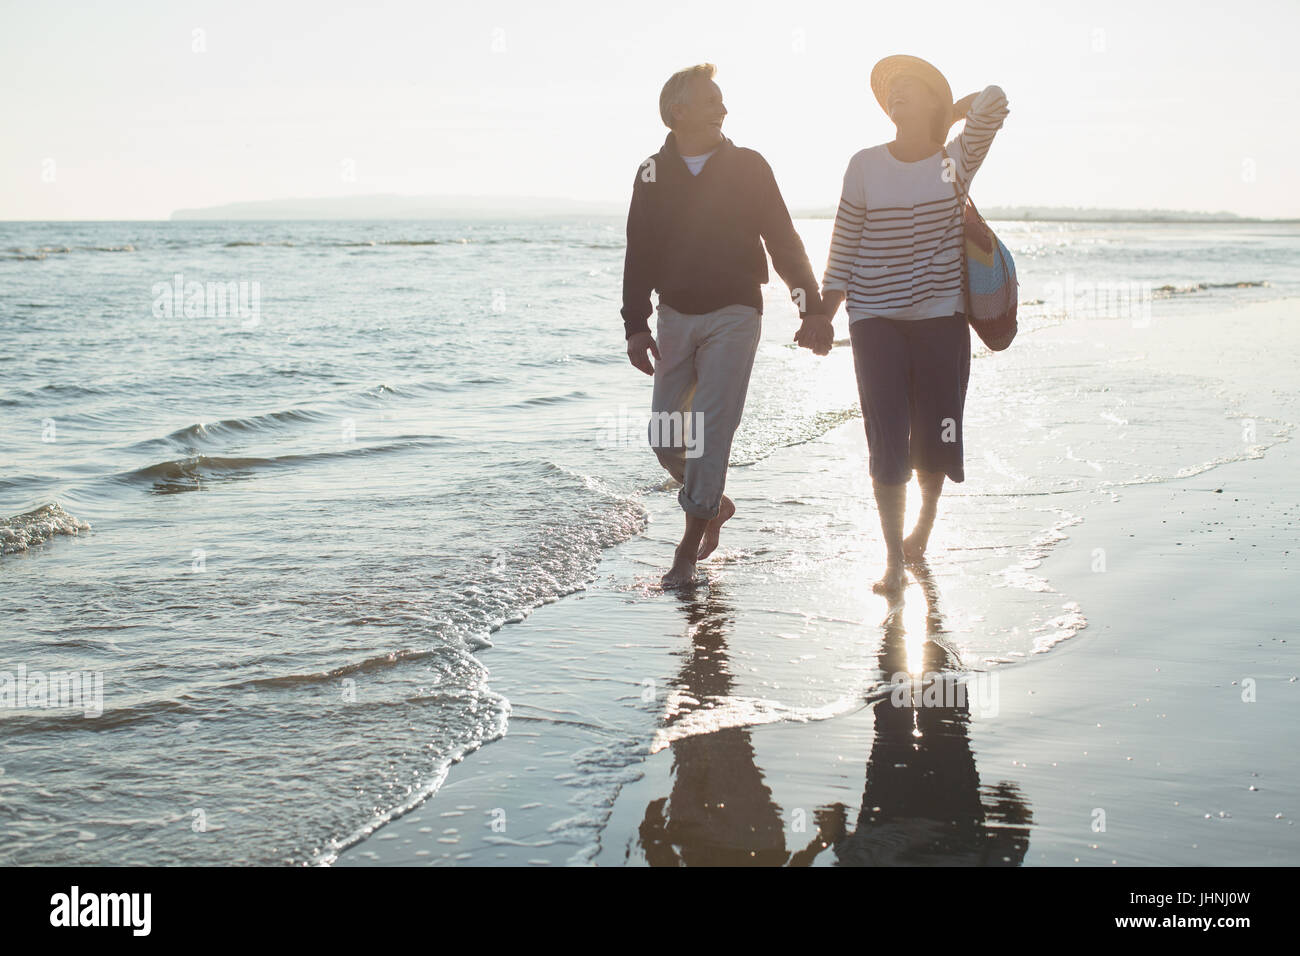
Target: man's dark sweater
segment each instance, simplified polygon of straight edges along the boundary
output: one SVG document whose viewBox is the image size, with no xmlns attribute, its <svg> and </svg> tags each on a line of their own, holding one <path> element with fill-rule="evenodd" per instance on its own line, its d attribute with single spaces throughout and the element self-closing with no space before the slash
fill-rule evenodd
<svg viewBox="0 0 1300 956">
<path fill-rule="evenodd" d="M 697 175 L 692 175 L 678 151 L 675 135 L 670 132 L 658 154 L 638 169 L 628 217 L 622 312 L 626 337 L 649 330 L 648 319 L 653 310 L 649 293 L 657 290 L 660 302 L 686 314 L 698 314 L 741 303 L 762 310 L 761 285 L 769 280 L 764 241 L 775 268 L 798 304 L 802 291 L 802 314 L 820 312 L 819 286 L 769 165 L 757 151 L 738 147 L 725 137 Z"/>
</svg>

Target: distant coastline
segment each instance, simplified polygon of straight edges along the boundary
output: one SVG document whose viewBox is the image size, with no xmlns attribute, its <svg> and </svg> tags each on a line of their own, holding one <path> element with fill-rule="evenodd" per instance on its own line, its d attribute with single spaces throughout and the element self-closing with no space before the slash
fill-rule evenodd
<svg viewBox="0 0 1300 956">
<path fill-rule="evenodd" d="M 238 202 L 209 207 L 175 210 L 169 218 L 173 221 L 213 220 L 393 220 L 542 218 L 579 215 L 623 215 L 627 206 L 610 202 L 509 196 L 492 197 L 474 196 L 405 196 L 384 194 L 317 198 L 299 198 Z"/>
<path fill-rule="evenodd" d="M 380 195 L 267 200 L 230 203 L 210 207 L 177 209 L 170 217 L 171 221 L 253 220 L 351 220 L 526 219 L 577 216 L 623 216 L 626 210 L 625 204 L 606 201 L 586 201 L 530 197 L 482 197 L 404 196 Z M 1101 222 L 1155 222 L 1256 223 L 1300 221 L 1296 219 L 1267 219 L 1242 216 L 1228 212 L 1028 206 L 991 206 L 980 209 L 987 219 L 1010 220 Z M 797 218 L 833 218 L 833 207 L 794 207 L 791 213 Z"/>
</svg>

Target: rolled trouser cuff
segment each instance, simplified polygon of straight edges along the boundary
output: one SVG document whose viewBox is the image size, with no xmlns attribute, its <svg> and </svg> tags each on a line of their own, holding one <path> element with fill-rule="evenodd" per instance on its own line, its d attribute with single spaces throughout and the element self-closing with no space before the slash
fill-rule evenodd
<svg viewBox="0 0 1300 956">
<path fill-rule="evenodd" d="M 722 496 L 720 491 L 711 508 L 706 504 L 702 504 L 692 499 L 687 495 L 685 486 L 678 493 L 678 503 L 688 516 L 710 520 L 717 516 Z"/>
</svg>

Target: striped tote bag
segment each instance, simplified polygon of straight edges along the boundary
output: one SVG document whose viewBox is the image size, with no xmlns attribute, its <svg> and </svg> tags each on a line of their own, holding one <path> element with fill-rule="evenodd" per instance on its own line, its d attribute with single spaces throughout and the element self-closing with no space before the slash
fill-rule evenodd
<svg viewBox="0 0 1300 956">
<path fill-rule="evenodd" d="M 1004 350 L 1010 345 L 1017 332 L 1018 285 L 1012 256 L 985 221 L 958 182 L 954 179 L 953 186 L 959 199 L 963 201 L 963 228 L 964 236 L 963 279 L 969 324 L 988 348 L 994 351 Z"/>
</svg>

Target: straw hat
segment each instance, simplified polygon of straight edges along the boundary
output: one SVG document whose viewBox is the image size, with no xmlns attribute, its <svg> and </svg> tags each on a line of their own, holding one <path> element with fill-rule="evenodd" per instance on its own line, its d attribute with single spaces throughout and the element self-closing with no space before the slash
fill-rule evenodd
<svg viewBox="0 0 1300 956">
<path fill-rule="evenodd" d="M 942 103 L 949 106 L 949 114 L 945 129 L 951 126 L 955 120 L 952 112 L 953 98 L 950 85 L 941 72 L 930 63 L 917 57 L 906 55 L 892 55 L 881 60 L 873 67 L 870 77 L 870 87 L 882 108 L 888 114 L 887 100 L 892 82 L 899 77 L 909 75 L 922 81 L 932 90 Z"/>
</svg>

